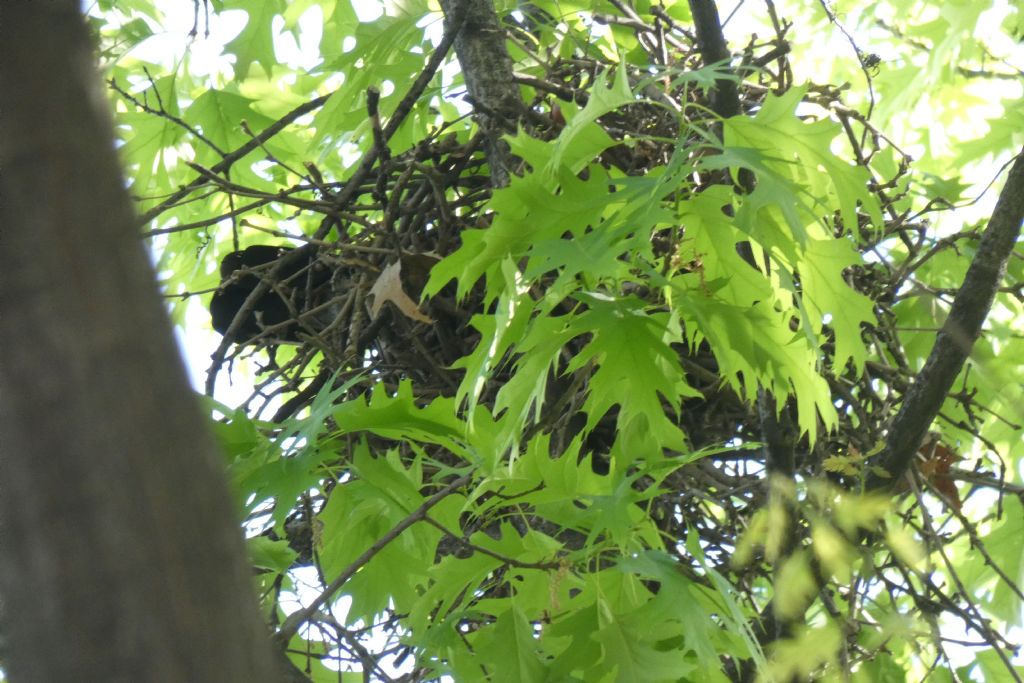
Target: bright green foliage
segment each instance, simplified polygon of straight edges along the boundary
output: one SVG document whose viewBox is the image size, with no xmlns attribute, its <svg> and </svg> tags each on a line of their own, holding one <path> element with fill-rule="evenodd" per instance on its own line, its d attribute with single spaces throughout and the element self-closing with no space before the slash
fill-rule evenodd
<svg viewBox="0 0 1024 683">
<path fill-rule="evenodd" d="M 997 189 L 968 206 L 1021 144 L 1020 3 L 902 0 L 772 3 L 794 29 L 778 36 L 761 4 L 742 4 L 725 34 L 740 59 L 706 66 L 694 42 L 689 2 L 632 2 L 629 17 L 596 0 L 496 3 L 524 108 L 510 112 L 505 141 L 514 162 L 508 186 L 491 188 L 489 159 L 464 95 L 471 80 L 452 54 L 405 109 L 398 109 L 435 51 L 445 21 L 434 2 L 213 1 L 208 24 L 224 55 L 209 58 L 202 10 L 194 43 L 182 36 L 177 54 L 154 49 L 170 20 L 149 0 L 98 3 L 90 19 L 112 90 L 122 158 L 175 320 L 196 345 L 224 254 L 252 245 L 315 242 L 332 277 L 320 314 L 277 350 L 277 367 L 251 368 L 259 344 L 229 347 L 234 386 L 260 385 L 248 400 L 222 395 L 210 402 L 267 621 L 280 630 L 296 598 L 324 600 L 305 628 L 287 633 L 292 660 L 315 681 L 385 680 L 392 665 L 413 680 L 615 683 L 759 680 L 1009 680 L 1004 635 L 1022 620 L 1021 477 L 1024 369 L 1021 290 L 1024 260 L 1014 259 L 982 334 L 933 426 L 956 461 L 918 465 L 913 483 L 896 482 L 894 495 L 862 496 L 862 484 L 974 258 Z M 708 94 L 725 77 L 739 85 L 742 113 L 721 121 Z M 765 453 L 772 419 L 794 460 L 788 473 Z M 397 261 L 406 308 L 396 295 L 370 291 Z M 224 168 L 218 164 L 284 119 L 285 125 Z M 221 354 L 209 374 L 219 393 L 228 384 Z M 288 62 L 290 38 L 320 51 Z M 383 150 L 374 137 L 397 116 L 403 119 Z M 369 88 L 380 90 L 378 130 L 367 109 Z M 222 39 L 224 17 L 241 15 L 237 33 Z M 789 62 L 759 59 L 784 42 Z M 957 649 L 965 627 L 983 646 Z"/>
<path fill-rule="evenodd" d="M 625 69 L 616 69 L 614 83 L 607 85 L 607 72 L 599 74 L 590 91 L 590 98 L 586 106 L 569 120 L 565 128 L 552 148 L 551 158 L 544 167 L 544 173 L 550 181 L 559 177 L 562 165 L 575 173 L 581 170 L 592 158 L 605 149 L 613 145 L 614 141 L 595 124 L 600 117 L 634 101 L 634 96 L 629 87 Z"/>
<path fill-rule="evenodd" d="M 877 199 L 867 191 L 868 172 L 842 160 L 831 152 L 832 141 L 841 133 L 838 125 L 826 120 L 809 123 L 798 120 L 795 109 L 806 93 L 806 88 L 794 88 L 778 98 L 770 94 L 755 117 L 734 117 L 725 122 L 725 147 L 749 147 L 760 151 L 767 156 L 763 165 L 771 171 L 769 177 L 781 176 L 789 180 L 783 187 L 797 185 L 806 191 L 806 198 L 820 204 L 815 209 L 830 209 L 837 205 L 846 226 L 857 225 L 856 210 L 859 204 L 876 226 L 883 221 Z M 782 210 L 799 243 L 803 236 L 799 218 L 792 205 Z M 823 170 L 829 182 L 823 183 Z M 791 199 L 794 204 L 800 200 L 795 196 Z"/>
<path fill-rule="evenodd" d="M 576 318 L 580 331 L 591 335 L 591 340 L 569 364 L 568 370 L 572 371 L 592 362 L 596 367 L 590 381 L 590 395 L 583 407 L 588 416 L 587 429 L 592 428 L 616 401 L 621 405 L 617 427 L 623 444 L 648 457 L 664 448 L 686 451 L 683 435 L 661 408 L 661 398 L 673 406 L 679 404 L 684 395 L 695 396 L 700 395 L 686 385 L 677 355 L 673 353 L 669 344 L 680 339 L 672 337 L 669 313 L 645 315 L 637 302 L 627 298 L 616 301 L 581 295 L 581 299 L 589 305 L 589 309 Z"/>
</svg>

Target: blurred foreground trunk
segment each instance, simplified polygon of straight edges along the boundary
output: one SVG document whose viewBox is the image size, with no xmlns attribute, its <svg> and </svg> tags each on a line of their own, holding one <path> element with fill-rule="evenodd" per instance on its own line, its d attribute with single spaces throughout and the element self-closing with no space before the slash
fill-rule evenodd
<svg viewBox="0 0 1024 683">
<path fill-rule="evenodd" d="M 266 633 L 256 608 L 240 535 L 215 446 L 189 388 L 143 247 L 137 238 L 131 204 L 118 167 L 107 104 L 100 89 L 85 26 L 74 0 L 5 3 L 0 42 L 2 264 L 0 268 L 0 397 L 2 440 L 0 444 L 0 583 L 5 665 L 12 681 L 255 682 L 275 680 Z"/>
</svg>

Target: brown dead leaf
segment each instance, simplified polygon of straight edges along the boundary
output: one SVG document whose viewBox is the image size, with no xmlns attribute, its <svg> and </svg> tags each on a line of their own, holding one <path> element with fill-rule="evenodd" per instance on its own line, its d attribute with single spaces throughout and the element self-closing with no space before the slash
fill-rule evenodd
<svg viewBox="0 0 1024 683">
<path fill-rule="evenodd" d="M 404 315 L 413 320 L 430 324 L 434 322 L 431 318 L 422 313 L 414 300 L 407 295 L 402 286 L 401 273 L 401 260 L 396 262 L 384 268 L 369 292 L 372 299 L 370 306 L 370 313 L 375 319 L 384 303 L 390 301 Z"/>
<path fill-rule="evenodd" d="M 962 505 L 956 485 L 950 474 L 951 466 L 964 458 L 941 442 L 937 434 L 929 434 L 917 455 L 917 467 L 924 478 L 931 483 L 933 487 L 947 497 L 954 508 L 959 511 Z"/>
</svg>

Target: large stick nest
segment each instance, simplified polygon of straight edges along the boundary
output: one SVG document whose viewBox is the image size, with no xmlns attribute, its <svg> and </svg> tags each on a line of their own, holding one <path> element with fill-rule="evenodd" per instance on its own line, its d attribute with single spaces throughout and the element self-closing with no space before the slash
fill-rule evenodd
<svg viewBox="0 0 1024 683">
<path fill-rule="evenodd" d="M 299 209 L 332 230 L 328 239 L 310 242 L 284 267 L 276 267 L 290 252 L 234 253 L 226 258 L 218 298 L 235 297 L 217 323 L 237 343 L 230 357 L 286 346 L 265 369 L 248 405 L 253 412 L 280 421 L 300 413 L 323 390 L 353 382 L 339 400 L 362 397 L 378 384 L 393 390 L 409 379 L 420 403 L 455 394 L 463 375 L 452 363 L 472 352 L 481 339 L 471 323 L 473 316 L 489 314 L 480 282 L 460 301 L 450 286 L 428 300 L 420 297 L 433 265 L 459 247 L 463 230 L 487 227 L 493 218 L 486 209 L 491 190 L 481 133 L 464 141 L 443 131 L 404 152 L 382 157 L 343 204 L 336 201 L 344 184 L 314 176 Z M 759 483 L 767 466 L 763 451 L 737 447 L 761 440 L 764 413 L 736 393 L 721 377 L 712 349 L 703 344 L 676 348 L 688 382 L 701 396 L 665 408 L 695 447 L 738 445 L 676 472 L 664 485 L 672 491 L 653 502 L 662 531 L 671 539 L 684 539 L 688 525 L 700 534 L 704 550 L 723 570 L 752 511 L 763 507 L 768 492 Z M 878 324 L 862 330 L 865 341 L 879 353 L 859 375 L 850 367 L 823 370 L 841 421 L 837 429 L 813 445 L 792 433 L 796 477 L 820 477 L 827 455 L 870 451 L 877 444 L 913 374 L 897 337 L 891 305 L 914 272 L 875 259 L 845 272 L 847 283 L 874 301 Z M 651 39 L 651 63 L 664 63 L 666 77 L 652 80 L 649 72 L 636 70 L 628 75 L 646 97 L 598 120 L 608 135 L 621 143 L 602 153 L 598 162 L 622 175 L 641 176 L 669 163 L 679 139 L 695 146 L 719 132 L 706 91 L 673 81 L 670 74 L 698 68 L 700 59 L 691 42 L 682 39 L 656 56 Z M 519 117 L 519 134 L 551 141 L 564 126 L 563 103 L 585 104 L 596 76 L 614 66 L 588 54 L 550 61 L 544 74 L 516 75 L 524 91 L 534 94 Z M 954 244 L 925 240 L 926 225 L 894 209 L 908 160 L 904 157 L 897 175 L 871 184 L 887 218 L 885 226 L 843 226 L 838 216 L 821 216 L 837 235 L 850 235 L 866 253 L 885 240 L 900 239 L 913 262 L 930 250 L 954 248 Z M 548 378 L 544 417 L 526 431 L 550 433 L 553 457 L 578 435 L 586 421 L 580 410 L 588 390 L 588 367 L 568 372 L 569 363 L 584 342 L 576 339 L 565 347 L 556 371 Z M 784 34 L 771 41 L 746 47 L 740 97 L 742 112 L 752 115 L 770 92 L 784 92 L 790 85 Z M 865 167 L 886 142 L 858 113 L 842 104 L 838 89 L 812 86 L 807 97 L 844 126 L 859 163 Z M 617 434 L 614 408 L 584 437 L 581 458 L 588 457 L 596 473 L 606 472 Z M 659 292 L 638 282 L 605 283 L 609 295 L 639 297 L 653 310 L 666 306 Z M 655 258 L 674 259 L 686 232 L 666 230 L 649 235 Z M 489 406 L 514 367 L 515 354 L 505 358 L 481 393 L 480 402 Z M 737 181 L 724 171 L 697 178 L 690 193 Z M 230 316 L 260 282 L 267 286 L 249 316 Z M 793 407 L 781 404 L 782 423 L 794 424 Z M 405 446 L 372 436 L 375 445 L 402 450 Z M 436 462 L 454 464 L 453 457 L 434 448 Z M 569 544 L 580 541 L 570 533 L 549 530 Z M 868 144 L 862 146 L 855 128 L 868 130 Z M 967 415 L 974 415 L 971 395 L 963 395 Z M 977 425 L 958 423 L 955 428 L 977 433 Z M 690 564 L 674 543 L 665 548 Z M 827 360 L 835 350 L 826 343 L 821 355 Z M 211 373 L 219 371 L 224 358 L 216 357 Z M 738 580 L 752 586 L 754 575 Z"/>
</svg>

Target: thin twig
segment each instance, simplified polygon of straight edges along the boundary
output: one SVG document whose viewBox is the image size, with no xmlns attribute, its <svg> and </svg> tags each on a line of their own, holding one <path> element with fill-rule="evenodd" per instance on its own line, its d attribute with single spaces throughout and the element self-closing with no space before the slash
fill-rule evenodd
<svg viewBox="0 0 1024 683">
<path fill-rule="evenodd" d="M 454 480 L 429 498 L 397 524 L 386 534 L 380 538 L 349 565 L 306 607 L 296 611 L 288 617 L 275 636 L 283 648 L 297 632 L 301 625 L 310 619 L 332 596 L 339 591 L 352 576 L 372 560 L 374 556 L 416 522 L 426 519 L 429 510 L 455 491 L 469 483 L 473 478 L 473 474 L 466 474 Z"/>
</svg>

